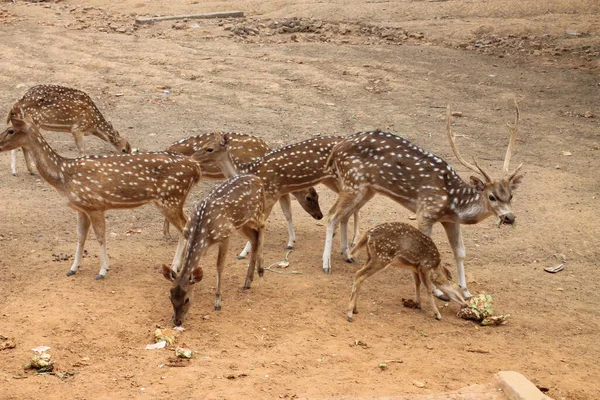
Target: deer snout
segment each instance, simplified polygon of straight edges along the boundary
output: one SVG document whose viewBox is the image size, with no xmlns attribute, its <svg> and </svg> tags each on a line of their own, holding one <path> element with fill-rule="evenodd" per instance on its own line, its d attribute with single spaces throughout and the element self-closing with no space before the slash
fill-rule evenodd
<svg viewBox="0 0 600 400">
<path fill-rule="evenodd" d="M 507 224 L 510 225 L 514 224 L 514 223 L 516 219 L 515 215 L 511 214 L 513 213 L 508 213 L 503 215 L 502 215 L 499 217 L 501 220 L 503 224 Z"/>
<path fill-rule="evenodd" d="M 323 217 L 323 215 L 321 211 L 320 211 L 317 213 L 313 214 L 313 218 L 315 218 L 317 220 L 321 220 Z"/>
<path fill-rule="evenodd" d="M 182 320 L 180 319 L 174 319 L 174 322 L 175 326 L 179 326 L 178 327 L 182 325 Z"/>
</svg>

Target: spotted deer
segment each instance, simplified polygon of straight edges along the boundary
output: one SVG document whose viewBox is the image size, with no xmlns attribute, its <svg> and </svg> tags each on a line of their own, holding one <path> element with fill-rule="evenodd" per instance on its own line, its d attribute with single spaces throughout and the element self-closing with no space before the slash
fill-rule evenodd
<svg viewBox="0 0 600 400">
<path fill-rule="evenodd" d="M 250 162 L 261 157 L 270 151 L 270 147 L 261 138 L 250 135 L 232 132 L 222 133 L 228 137 L 228 149 L 234 165 L 238 165 Z M 201 149 L 214 139 L 214 133 L 209 133 L 190 137 L 177 141 L 166 149 L 169 151 L 191 156 L 197 151 Z M 316 219 L 322 219 L 323 215 L 318 202 L 318 194 L 312 186 L 298 191 L 291 192 L 305 211 Z M 288 242 L 285 249 L 289 250 L 293 248 L 296 238 L 293 226 L 290 194 L 284 194 L 279 199 L 280 206 L 287 222 L 288 232 Z M 225 176 L 217 163 L 208 160 L 201 163 L 204 178 L 223 179 Z M 169 225 L 166 219 L 162 230 L 165 237 L 169 236 Z"/>
<path fill-rule="evenodd" d="M 130 155 L 90 156 L 73 159 L 62 157 L 49 146 L 30 117 L 26 115 L 24 119 L 12 116 L 11 122 L 15 129 L 3 132 L 0 136 L 0 151 L 14 145 L 27 146 L 41 176 L 50 184 L 66 199 L 67 205 L 78 212 L 78 242 L 73 263 L 67 275 L 74 275 L 81 264 L 83 249 L 91 223 L 100 246 L 101 269 L 96 279 L 104 278 L 109 268 L 105 234 L 105 211 L 113 209 L 135 208 L 152 202 L 159 210 L 179 231 L 183 232 L 186 222 L 183 206 L 189 192 L 202 176 L 199 164 L 185 156 L 167 152 L 141 153 Z M 184 235 L 180 233 L 178 246 L 172 265 L 173 270 L 178 270 L 185 243 Z"/>
<path fill-rule="evenodd" d="M 359 209 L 377 193 L 387 196 L 415 213 L 420 231 L 429 236 L 434 223 L 440 222 L 444 227 L 456 261 L 458 272 L 458 284 L 466 298 L 471 296 L 467 288 L 463 261 L 466 256 L 460 226 L 464 224 L 475 224 L 494 214 L 504 224 L 514 224 L 516 218 L 511 211 L 512 192 L 522 183 L 523 175 L 518 174 L 522 164 L 513 172 L 509 172 L 509 164 L 519 125 L 519 111 L 517 106 L 515 124 L 510 129 L 510 138 L 504 162 L 502 179 L 494 179 L 475 162 L 474 166 L 460 156 L 450 125 L 450 111 L 448 107 L 447 132 L 454 153 L 460 162 L 471 170 L 482 175 L 484 180 L 472 175 L 469 183 L 462 180 L 451 166 L 439 157 L 422 149 L 403 138 L 392 133 L 378 131 L 357 133 L 349 136 L 334 147 L 327 162 L 327 167 L 335 174 L 342 189 L 331 211 L 323 256 L 323 271 L 331 274 L 331 250 L 333 234 L 337 223 Z M 344 256 L 347 260 L 351 258 L 346 250 Z M 436 295 L 441 296 L 440 292 L 436 290 Z"/>
<path fill-rule="evenodd" d="M 29 89 L 12 107 L 8 114 L 6 123 L 10 125 L 11 116 L 24 117 L 16 112 L 21 110 L 31 117 L 34 123 L 39 127 L 48 131 L 67 132 L 72 133 L 77 147 L 81 156 L 85 155 L 83 136 L 93 135 L 111 144 L 118 153 L 131 153 L 131 147 L 126 139 L 122 138 L 113 127 L 111 123 L 106 120 L 90 97 L 84 92 L 80 90 L 57 85 L 38 85 Z M 30 174 L 34 174 L 33 161 L 29 154 L 28 145 L 23 145 L 23 151 L 27 168 Z M 11 161 L 11 171 L 16 177 L 16 152 L 18 148 L 8 148 L 5 150 L 12 150 Z M 8 126 L 5 131 L 14 131 L 16 127 Z"/>
<path fill-rule="evenodd" d="M 265 202 L 265 194 L 261 178 L 251 175 L 238 175 L 216 186 L 202 202 L 196 205 L 185 228 L 185 235 L 188 240 L 184 256 L 183 266 L 179 275 L 165 265 L 163 269 L 164 277 L 174 283 L 170 291 L 170 299 L 174 310 L 173 321 L 176 326 L 181 326 L 189 309 L 193 295 L 193 285 L 202 279 L 203 271 L 199 264 L 201 259 L 211 246 L 218 245 L 217 268 L 217 276 L 214 310 L 218 312 L 221 308 L 221 278 L 229 245 L 230 237 L 235 231 L 240 231 L 251 241 L 252 253 L 243 289 L 250 289 L 256 267 L 259 276 L 263 277 L 262 254 L 265 220 L 264 212 Z"/>
<path fill-rule="evenodd" d="M 348 321 L 353 322 L 353 314 L 358 314 L 357 305 L 358 291 L 365 279 L 388 267 L 397 267 L 411 269 L 415 283 L 417 308 L 421 308 L 420 284 L 423 283 L 429 296 L 436 319 L 441 320 L 441 315 L 436 305 L 433 293 L 433 284 L 452 300 L 462 306 L 467 304 L 462 295 L 452 284 L 450 271 L 441 265 L 440 253 L 431 238 L 424 234 L 414 227 L 404 223 L 392 222 L 382 224 L 370 229 L 362 235 L 351 252 L 351 256 L 355 255 L 365 246 L 367 250 L 367 259 L 364 266 L 356 272 L 351 292 L 351 298 L 347 315 Z"/>
<path fill-rule="evenodd" d="M 236 163 L 230 150 L 231 137 L 227 134 L 213 133 L 213 139 L 196 151 L 192 158 L 201 163 L 212 162 L 220 166 L 224 174 L 229 177 L 239 174 L 253 174 L 261 178 L 265 187 L 266 198 L 265 215 L 268 217 L 275 202 L 282 196 L 293 191 L 301 190 L 321 182 L 335 192 L 339 190 L 333 174 L 325 171 L 324 166 L 333 146 L 340 142 L 343 138 L 335 137 L 322 137 L 310 139 L 276 149 L 249 163 Z M 347 227 L 348 217 L 341 220 L 341 235 L 342 247 L 347 246 Z M 358 213 L 354 214 L 354 242 L 358 237 Z M 247 243 L 246 248 L 240 253 L 239 258 L 246 257 L 251 245 Z M 316 192 L 313 195 L 315 201 L 319 201 Z M 322 218 L 321 213 L 316 219 Z"/>
</svg>

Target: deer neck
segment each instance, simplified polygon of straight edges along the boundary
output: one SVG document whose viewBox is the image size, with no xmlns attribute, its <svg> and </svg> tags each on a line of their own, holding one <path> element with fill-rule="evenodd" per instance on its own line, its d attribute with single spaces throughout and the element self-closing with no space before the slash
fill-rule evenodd
<svg viewBox="0 0 600 400">
<path fill-rule="evenodd" d="M 227 152 L 226 156 L 219 162 L 219 165 L 223 173 L 227 178 L 231 178 L 237 176 L 238 174 L 238 169 L 233 160 L 230 152 Z"/>
<path fill-rule="evenodd" d="M 474 187 L 462 181 L 460 185 L 455 186 L 448 191 L 449 197 L 449 208 L 457 221 L 462 224 L 475 224 L 492 215 L 492 212 L 487 209 L 486 200 L 483 193 L 479 191 Z"/>
<path fill-rule="evenodd" d="M 54 151 L 39 132 L 30 132 L 28 136 L 29 149 L 33 156 L 38 170 L 40 174 L 47 182 L 56 187 L 61 186 L 65 183 L 65 174 L 66 174 L 64 158 Z"/>
</svg>

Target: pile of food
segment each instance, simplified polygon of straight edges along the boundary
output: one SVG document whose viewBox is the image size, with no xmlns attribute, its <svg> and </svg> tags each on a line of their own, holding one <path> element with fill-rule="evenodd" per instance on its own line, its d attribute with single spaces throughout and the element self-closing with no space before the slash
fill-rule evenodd
<svg viewBox="0 0 600 400">
<path fill-rule="evenodd" d="M 481 294 L 475 296 L 470 299 L 465 307 L 461 308 L 457 315 L 458 317 L 469 320 L 479 321 L 481 325 L 485 326 L 492 325 L 501 325 L 505 324 L 510 316 L 509 314 L 493 316 L 493 300 L 491 295 Z"/>
</svg>

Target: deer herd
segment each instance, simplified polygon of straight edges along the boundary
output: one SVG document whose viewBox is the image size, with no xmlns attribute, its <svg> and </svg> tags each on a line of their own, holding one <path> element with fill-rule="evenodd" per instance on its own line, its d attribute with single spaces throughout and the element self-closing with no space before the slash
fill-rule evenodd
<svg viewBox="0 0 600 400">
<path fill-rule="evenodd" d="M 28 171 L 33 175 L 35 166 L 41 177 L 55 188 L 77 214 L 77 245 L 73 263 L 66 275 L 75 275 L 81 264 L 85 242 L 91 224 L 100 246 L 100 270 L 95 279 L 104 279 L 109 268 L 106 240 L 105 211 L 113 209 L 134 208 L 152 202 L 165 217 L 163 232 L 168 237 L 170 224 L 178 231 L 179 240 L 171 266 L 163 265 L 162 273 L 172 284 L 170 291 L 174 325 L 181 326 L 191 304 L 194 284 L 203 279 L 202 258 L 212 245 L 218 246 L 215 310 L 221 310 L 221 278 L 231 235 L 239 230 L 249 241 L 238 257 L 251 256 L 243 289 L 250 289 L 255 270 L 263 276 L 263 248 L 266 221 L 275 203 L 279 202 L 287 222 L 288 234 L 287 250 L 293 248 L 296 239 L 292 219 L 290 194 L 294 196 L 305 211 L 317 220 L 323 218 L 315 185 L 322 183 L 338 195 L 329 215 L 322 260 L 323 272 L 331 275 L 333 236 L 339 225 L 342 257 L 351 264 L 359 250 L 366 247 L 367 261 L 354 278 L 348 312 L 349 322 L 357 311 L 358 288 L 366 278 L 391 265 L 411 269 L 415 283 L 417 305 L 420 309 L 420 283 L 425 285 L 436 319 L 441 319 L 433 295 L 465 306 L 470 294 L 466 285 L 464 263 L 465 251 L 460 224 L 475 224 L 494 214 L 501 224 L 515 224 L 515 217 L 511 211 L 512 193 L 522 182 L 521 165 L 511 172 L 509 165 L 519 126 L 519 110 L 517 104 L 515 124 L 509 125 L 510 137 L 504 161 L 502 178 L 494 179 L 473 159 L 473 165 L 461 156 L 451 126 L 451 115 L 448 107 L 446 130 L 451 147 L 459 162 L 478 175 L 465 182 L 446 161 L 391 132 L 376 131 L 360 132 L 344 137 L 317 137 L 272 150 L 261 138 L 237 133 L 210 133 L 187 138 L 174 143 L 165 151 L 133 153 L 130 145 L 103 116 L 89 96 L 84 91 L 56 85 L 38 85 L 28 90 L 10 109 L 7 120 L 8 127 L 0 134 L 0 151 L 12 151 L 11 170 L 16 175 L 16 150 L 22 149 Z M 383 223 L 359 235 L 359 210 L 376 194 L 385 195 L 416 214 L 417 228 L 405 223 Z M 452 283 L 450 271 L 441 265 L 440 254 L 430 236 L 435 222 L 442 223 L 453 251 L 458 273 L 458 288 Z M 72 133 L 81 158 L 65 158 L 53 150 L 41 134 L 39 129 Z M 184 212 L 184 205 L 190 191 L 201 177 L 226 180 L 216 186 L 203 201 L 197 203 L 187 218 Z M 93 135 L 110 143 L 119 154 L 85 156 L 83 140 L 84 135 Z M 349 244 L 347 230 L 350 215 L 354 217 L 353 237 Z"/>
</svg>

